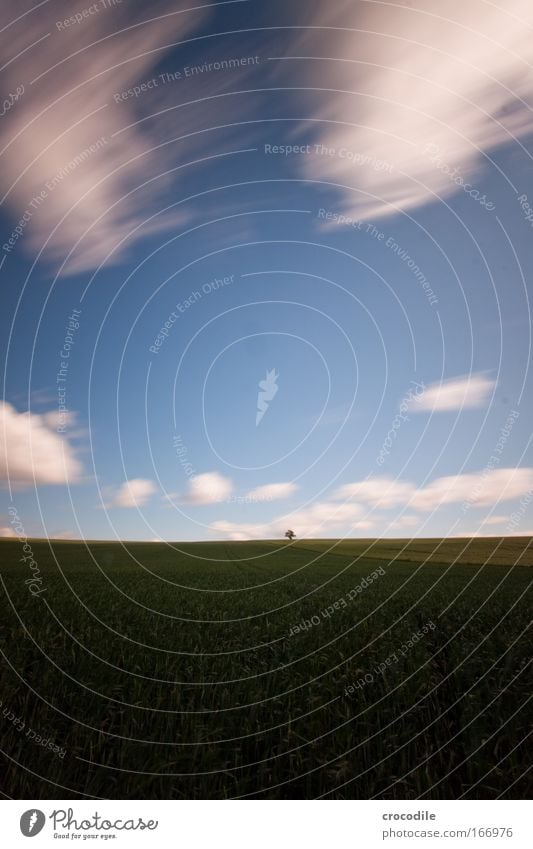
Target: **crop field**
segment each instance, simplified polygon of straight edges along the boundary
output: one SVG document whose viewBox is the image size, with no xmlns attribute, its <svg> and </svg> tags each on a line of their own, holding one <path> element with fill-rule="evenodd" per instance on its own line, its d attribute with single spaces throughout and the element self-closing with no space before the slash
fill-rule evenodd
<svg viewBox="0 0 533 849">
<path fill-rule="evenodd" d="M 531 791 L 527 737 L 530 727 L 530 587 L 533 559 L 530 538 L 425 540 L 308 540 L 287 544 L 274 542 L 136 543 L 29 541 L 32 559 L 30 568 L 18 540 L 1 540 L 0 728 L 5 796 L 17 798 L 164 798 L 355 799 L 526 798 Z"/>
</svg>

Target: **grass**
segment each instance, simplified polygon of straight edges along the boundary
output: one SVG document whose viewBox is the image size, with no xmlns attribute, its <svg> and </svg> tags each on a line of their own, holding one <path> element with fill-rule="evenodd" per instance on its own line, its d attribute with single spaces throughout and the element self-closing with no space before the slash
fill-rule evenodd
<svg viewBox="0 0 533 849">
<path fill-rule="evenodd" d="M 526 798 L 531 791 L 527 773 L 528 698 L 531 688 L 527 631 L 530 618 L 527 593 L 533 563 L 529 538 L 502 539 L 364 541 L 308 540 L 287 545 L 270 541 L 180 544 L 31 542 L 43 592 L 33 597 L 25 581 L 32 577 L 17 540 L 0 542 L 2 590 L 0 700 L 0 734 L 5 769 L 4 794 L 16 798 L 385 798 Z M 423 635 L 411 645 L 407 643 L 417 630 Z"/>
</svg>

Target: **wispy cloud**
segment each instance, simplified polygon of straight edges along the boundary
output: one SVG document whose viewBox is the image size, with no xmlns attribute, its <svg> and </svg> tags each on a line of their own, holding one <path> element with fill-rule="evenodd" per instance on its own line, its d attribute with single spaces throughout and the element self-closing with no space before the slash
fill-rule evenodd
<svg viewBox="0 0 533 849">
<path fill-rule="evenodd" d="M 346 484 L 334 492 L 332 499 L 342 501 L 353 499 L 374 506 L 385 508 L 393 507 L 406 504 L 415 490 L 414 484 L 384 476 L 378 477 Z"/>
<path fill-rule="evenodd" d="M 402 530 L 409 528 L 413 528 L 418 527 L 421 523 L 420 517 L 413 515 L 406 514 L 394 519 L 391 523 L 387 525 L 387 530 L 393 530 L 397 529 Z"/>
<path fill-rule="evenodd" d="M 426 486 L 420 487 L 409 481 L 396 480 L 383 476 L 344 485 L 334 492 L 329 501 L 318 502 L 307 507 L 277 516 L 271 521 L 252 523 L 238 523 L 222 519 L 210 524 L 210 531 L 232 539 L 252 539 L 281 538 L 287 528 L 292 528 L 298 537 L 332 536 L 336 532 L 349 533 L 368 530 L 388 533 L 398 530 L 415 529 L 423 523 L 425 514 L 445 505 L 467 502 L 473 507 L 491 507 L 501 502 L 514 500 L 533 492 L 533 468 L 503 469 L 440 477 Z M 419 516 L 409 512 L 393 518 L 378 511 L 399 508 L 419 511 Z M 499 516 L 484 522 L 490 524 L 503 521 L 504 517 Z"/>
<path fill-rule="evenodd" d="M 143 10 L 142 4 L 121 3 L 109 8 L 99 7 L 98 14 L 90 14 L 78 23 L 59 30 L 57 24 L 73 13 L 70 2 L 55 3 L 52 10 L 24 16 L 19 22 L 5 28 L 0 37 L 3 59 L 8 62 L 3 71 L 3 91 L 13 91 L 23 82 L 24 93 L 2 122 L 4 149 L 0 186 L 17 222 L 25 211 L 29 216 L 19 241 L 36 252 L 48 240 L 47 255 L 57 264 L 81 240 L 64 272 L 69 273 L 95 268 L 125 236 L 131 242 L 141 234 L 135 230 L 160 196 L 165 179 L 150 180 L 165 171 L 169 162 L 167 148 L 152 150 L 159 139 L 150 134 L 145 124 L 139 124 L 139 101 L 131 96 L 117 103 L 113 97 L 152 77 L 151 72 L 169 49 L 168 45 L 185 38 L 204 16 L 198 11 L 179 13 L 187 5 L 182 1 L 170 11 L 167 3 L 156 0 Z M 16 19 L 20 6 L 15 0 L 3 4 L 3 21 Z M 169 225 L 160 217 L 143 231 Z M 43 192 L 45 196 L 37 207 L 31 207 L 32 200 Z M 113 257 L 116 262 L 124 250 L 123 246 Z M 25 49 L 42 38 L 37 46 Z"/>
<path fill-rule="evenodd" d="M 505 468 L 493 470 L 487 472 L 453 475 L 441 477 L 424 487 L 416 490 L 410 502 L 412 506 L 422 510 L 431 510 L 442 504 L 466 502 L 474 506 L 490 506 L 523 496 L 533 488 L 533 468 Z"/>
<path fill-rule="evenodd" d="M 441 505 L 466 502 L 472 506 L 491 506 L 501 502 L 521 497 L 533 489 L 533 468 L 505 468 L 473 473 L 466 473 L 441 477 L 422 487 L 417 487 L 415 483 L 384 477 L 377 477 L 344 485 L 333 494 L 333 499 L 345 501 L 352 498 L 371 507 L 384 508 L 406 506 L 423 511 L 433 510 Z"/>
<path fill-rule="evenodd" d="M 356 527 L 358 522 L 362 520 L 366 511 L 358 504 L 353 503 L 343 504 L 337 504 L 329 502 L 319 502 L 301 510 L 297 510 L 278 518 L 274 524 L 275 529 L 281 533 L 289 527 L 297 525 L 297 536 L 328 536 L 331 530 L 346 527 Z"/>
<path fill-rule="evenodd" d="M 481 374 L 471 374 L 428 385 L 424 392 L 416 397 L 415 401 L 410 408 L 413 412 L 420 411 L 459 411 L 465 409 L 472 409 L 486 406 L 495 387 L 496 382 Z"/>
<path fill-rule="evenodd" d="M 75 449 L 65 437 L 59 435 L 55 429 L 56 417 L 51 413 L 38 414 L 27 412 L 20 413 L 9 403 L 0 401 L 0 485 L 6 485 L 8 480 L 13 488 L 23 488 L 31 485 L 76 483 L 80 481 L 82 473 L 82 466 L 76 455 Z"/>
<path fill-rule="evenodd" d="M 309 507 L 281 515 L 270 522 L 262 523 L 237 523 L 224 520 L 216 521 L 209 526 L 212 531 L 233 539 L 259 539 L 273 537 L 282 537 L 285 531 L 290 528 L 295 528 L 298 537 L 313 537 L 328 536 L 336 529 L 349 527 L 353 529 L 368 529 L 374 526 L 372 521 L 364 518 L 364 508 L 357 504 L 341 504 L 329 502 L 317 502 Z"/>
<path fill-rule="evenodd" d="M 298 490 L 298 486 L 294 483 L 290 482 L 282 482 L 269 484 L 257 487 L 249 491 L 245 497 L 246 500 L 255 501 L 265 501 L 282 500 L 288 498 Z"/>
<path fill-rule="evenodd" d="M 496 515 L 494 516 L 490 516 L 481 520 L 481 525 L 499 525 L 504 523 L 508 521 L 508 517 L 501 515 Z"/>
<path fill-rule="evenodd" d="M 428 0 L 415 9 L 409 4 L 354 3 L 350 0 L 342 0 L 333 4 L 318 4 L 307 22 L 314 27 L 296 40 L 289 54 L 319 57 L 319 61 L 281 63 L 290 72 L 305 67 L 306 85 L 315 87 L 316 116 L 325 121 L 315 139 L 333 152 L 304 158 L 307 174 L 353 188 L 344 190 L 344 206 L 358 217 L 374 218 L 410 209 L 461 190 L 458 178 L 471 185 L 482 179 L 486 159 L 498 146 L 531 132 L 530 102 L 533 90 L 530 68 L 533 61 L 533 9 L 529 0 L 510 0 L 506 4 L 457 0 Z"/>
</svg>

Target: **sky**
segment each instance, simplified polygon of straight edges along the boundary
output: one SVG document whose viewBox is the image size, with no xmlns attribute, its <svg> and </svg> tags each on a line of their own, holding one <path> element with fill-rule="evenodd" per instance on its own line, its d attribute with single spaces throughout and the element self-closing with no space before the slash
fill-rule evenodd
<svg viewBox="0 0 533 849">
<path fill-rule="evenodd" d="M 287 528 L 304 537 L 390 537 L 533 534 L 530 270 L 533 264 L 533 10 L 526 0 L 408 3 L 238 0 L 189 7 L 185 2 L 8 2 L 2 5 L 0 32 L 2 55 L 0 262 L 3 399 L 0 403 L 0 536 L 16 536 L 14 515 L 29 537 L 166 541 L 282 538 Z"/>
</svg>

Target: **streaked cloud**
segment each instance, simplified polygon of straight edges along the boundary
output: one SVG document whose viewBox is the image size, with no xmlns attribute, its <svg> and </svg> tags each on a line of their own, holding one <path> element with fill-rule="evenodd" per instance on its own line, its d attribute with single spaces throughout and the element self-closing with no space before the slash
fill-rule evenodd
<svg viewBox="0 0 533 849">
<path fill-rule="evenodd" d="M 437 479 L 426 486 L 417 490 L 410 501 L 410 505 L 421 510 L 431 510 L 443 504 L 458 503 L 465 502 L 472 506 L 490 506 L 506 501 L 521 497 L 533 489 L 533 468 L 504 468 L 477 473 L 473 473 L 445 476 Z"/>
<path fill-rule="evenodd" d="M 358 521 L 362 520 L 366 511 L 357 503 L 343 504 L 337 504 L 329 502 L 318 502 L 303 510 L 295 511 L 277 519 L 274 524 L 275 530 L 284 531 L 290 527 L 297 526 L 297 535 L 311 537 L 329 536 L 332 529 L 346 527 L 355 528 Z"/>
<path fill-rule="evenodd" d="M 515 137 L 524 137 L 532 131 L 530 107 L 533 85 L 530 69 L 533 59 L 533 9 L 529 0 L 514 0 L 498 5 L 477 0 L 466 3 L 461 0 L 428 0 L 417 9 L 407 4 L 355 3 L 345 0 L 332 4 L 317 4 L 307 23 L 312 27 L 297 38 L 288 54 L 319 57 L 319 61 L 282 62 L 282 69 L 305 71 L 305 85 L 327 91 L 314 93 L 315 115 L 325 122 L 313 138 L 334 153 L 304 158 L 307 175 L 345 185 L 343 206 L 358 218 L 370 219 L 414 208 L 460 191 L 469 191 L 472 199 L 483 177 L 488 155 Z M 458 184 L 461 177 L 469 189 Z"/>
<path fill-rule="evenodd" d="M 284 532 L 290 528 L 294 529 L 299 537 L 312 537 L 329 536 L 333 530 L 345 527 L 367 529 L 373 526 L 370 520 L 364 518 L 364 510 L 359 504 L 340 504 L 329 502 L 317 502 L 311 506 L 282 515 L 269 522 L 252 524 L 248 523 L 237 523 L 224 520 L 214 522 L 210 526 L 211 531 L 221 533 L 225 536 L 232 539 L 261 539 L 273 537 L 283 537 Z"/>
<path fill-rule="evenodd" d="M 496 515 L 494 516 L 490 516 L 481 520 L 481 525 L 497 525 L 502 524 L 508 521 L 508 516 Z"/>
<path fill-rule="evenodd" d="M 298 489 L 297 485 L 291 482 L 282 482 L 269 484 L 257 487 L 249 491 L 244 498 L 251 501 L 265 501 L 282 500 L 287 498 L 294 494 Z"/>
<path fill-rule="evenodd" d="M 411 483 L 383 476 L 373 478 L 343 485 L 333 495 L 334 500 L 345 501 L 352 498 L 370 505 L 385 508 L 393 507 L 406 504 L 415 492 L 416 487 Z"/>
<path fill-rule="evenodd" d="M 344 485 L 332 495 L 335 500 L 345 501 L 352 498 L 373 508 L 408 507 L 423 511 L 433 510 L 441 505 L 455 503 L 466 503 L 469 507 L 482 506 L 490 506 L 523 496 L 533 490 L 533 468 L 502 468 L 440 477 L 423 487 L 417 487 L 414 483 L 381 476 Z"/>
<path fill-rule="evenodd" d="M 3 121 L 4 149 L 0 188 L 13 212 L 14 224 L 26 213 L 28 218 L 16 243 L 37 252 L 48 239 L 47 256 L 57 265 L 80 239 L 81 243 L 64 270 L 67 274 L 95 268 L 125 237 L 127 247 L 142 234 L 137 227 L 160 207 L 160 195 L 169 178 L 151 180 L 172 164 L 166 148 L 153 149 L 161 139 L 151 134 L 145 123 L 139 124 L 139 100 L 133 96 L 117 103 L 114 96 L 150 79 L 152 70 L 174 43 L 186 37 L 204 16 L 198 11 L 179 13 L 188 6 L 183 2 L 172 5 L 156 0 L 143 11 L 141 5 L 123 3 L 85 17 L 82 22 L 59 31 L 55 23 L 72 15 L 71 3 L 59 2 L 49 12 L 26 15 L 18 22 L 4 28 L 0 40 L 4 62 L 3 89 L 12 92 L 23 81 L 24 93 Z M 21 7 L 13 0 L 3 6 L 4 19 L 15 20 Z M 169 219 L 159 217 L 142 228 L 143 234 L 169 226 Z M 46 197 L 34 208 L 32 200 L 44 191 Z M 126 248 L 124 244 L 112 259 L 116 263 Z"/>
<path fill-rule="evenodd" d="M 413 412 L 420 411 L 430 411 L 434 412 L 447 411 L 459 411 L 465 409 L 472 409 L 486 406 L 495 387 L 496 382 L 481 374 L 471 374 L 428 385 L 424 392 L 416 397 L 410 408 Z"/>
<path fill-rule="evenodd" d="M 418 527 L 421 523 L 421 518 L 418 516 L 406 514 L 398 517 L 393 520 L 390 524 L 387 524 L 387 531 L 395 530 L 397 529 L 402 530 L 408 528 L 413 528 Z"/>
<path fill-rule="evenodd" d="M 214 522 L 209 526 L 209 530 L 219 537 L 236 541 L 240 541 L 265 538 L 269 536 L 267 525 L 257 525 L 236 523 L 225 520 L 219 520 Z"/>
<path fill-rule="evenodd" d="M 332 536 L 336 531 L 349 534 L 355 531 L 371 530 L 392 532 L 396 530 L 415 529 L 423 523 L 424 514 L 445 505 L 468 503 L 469 507 L 485 507 L 520 498 L 533 492 L 533 468 L 505 468 L 494 470 L 440 477 L 426 486 L 418 487 L 412 482 L 379 477 L 344 485 L 333 493 L 332 500 L 321 502 L 279 516 L 270 521 L 254 523 L 241 523 L 219 520 L 210 525 L 210 531 L 231 539 L 251 539 L 282 538 L 285 530 L 292 528 L 298 537 L 311 537 Z M 399 507 L 421 511 L 419 515 L 408 513 L 394 517 L 386 516 L 375 511 Z M 483 524 L 495 524 L 505 520 L 503 516 L 494 516 Z"/>
</svg>

